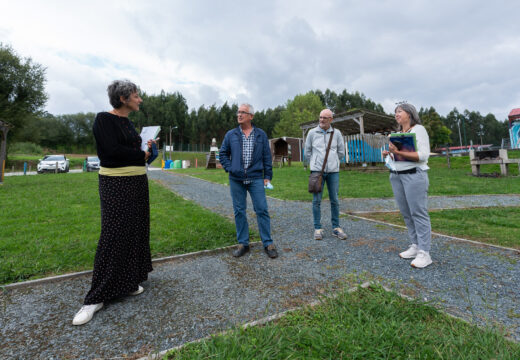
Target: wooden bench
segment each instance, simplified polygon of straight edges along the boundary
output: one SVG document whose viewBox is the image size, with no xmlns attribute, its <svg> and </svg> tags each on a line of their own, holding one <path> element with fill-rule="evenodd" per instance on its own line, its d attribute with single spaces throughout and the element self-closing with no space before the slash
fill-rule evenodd
<svg viewBox="0 0 520 360">
<path fill-rule="evenodd" d="M 492 158 L 486 158 L 482 159 L 476 155 L 479 153 L 472 149 L 470 151 L 470 162 L 472 169 L 472 173 L 475 177 L 480 175 L 480 166 L 490 164 L 499 164 L 502 177 L 503 176 L 507 176 L 509 172 L 508 169 L 509 164 L 517 164 L 520 173 L 520 159 L 508 159 L 507 149 L 498 149 L 498 157 Z"/>
</svg>

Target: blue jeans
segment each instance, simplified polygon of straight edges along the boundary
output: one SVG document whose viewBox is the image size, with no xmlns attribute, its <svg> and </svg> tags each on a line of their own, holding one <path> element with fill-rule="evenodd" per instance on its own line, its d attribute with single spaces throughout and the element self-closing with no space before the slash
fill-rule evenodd
<svg viewBox="0 0 520 360">
<path fill-rule="evenodd" d="M 270 218 L 266 199 L 263 179 L 253 179 L 250 184 L 245 184 L 241 181 L 234 180 L 230 178 L 229 181 L 230 185 L 230 189 L 233 205 L 236 229 L 237 233 L 237 242 L 248 247 L 249 243 L 249 231 L 246 211 L 247 207 L 247 192 L 249 192 L 257 218 L 260 235 L 264 247 L 273 243 L 270 232 Z"/>
<path fill-rule="evenodd" d="M 333 173 L 323 173 L 322 191 L 319 193 L 313 193 L 313 209 L 314 229 L 321 229 L 321 202 L 324 186 L 326 182 L 327 188 L 329 193 L 329 197 L 331 205 L 331 221 L 333 229 L 339 227 L 339 202 L 338 198 L 339 184 L 339 172 Z"/>
</svg>

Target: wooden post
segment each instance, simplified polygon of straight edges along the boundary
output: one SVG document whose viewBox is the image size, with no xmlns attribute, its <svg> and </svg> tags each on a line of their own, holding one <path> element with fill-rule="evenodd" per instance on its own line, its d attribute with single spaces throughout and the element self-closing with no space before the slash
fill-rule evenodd
<svg viewBox="0 0 520 360">
<path fill-rule="evenodd" d="M 450 154 L 449 144 L 447 145 L 446 146 L 446 156 L 447 160 L 448 168 L 451 169 Z"/>
<path fill-rule="evenodd" d="M 500 167 L 502 177 L 503 176 L 507 176 L 508 174 L 508 158 L 507 149 L 499 149 Z"/>
<path fill-rule="evenodd" d="M 0 138 L 0 164 L 2 164 L 2 166 L 0 176 L 0 183 L 3 182 L 4 172 L 5 172 L 6 154 L 7 134 L 9 130 L 9 125 L 4 123 L 0 120 L 0 132 L 2 135 Z"/>
<path fill-rule="evenodd" d="M 477 164 L 477 162 L 475 156 L 475 151 L 474 149 L 470 149 L 469 154 L 470 158 L 470 162 L 472 170 L 472 174 L 475 176 L 479 176 L 480 174 L 480 164 Z"/>
</svg>

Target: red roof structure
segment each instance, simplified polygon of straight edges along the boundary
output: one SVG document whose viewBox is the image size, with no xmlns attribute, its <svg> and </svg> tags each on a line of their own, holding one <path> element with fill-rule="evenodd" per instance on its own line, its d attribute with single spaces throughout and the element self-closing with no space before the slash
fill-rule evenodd
<svg viewBox="0 0 520 360">
<path fill-rule="evenodd" d="M 512 109 L 508 116 L 509 120 L 509 127 L 511 127 L 511 124 L 513 121 L 520 120 L 520 108 L 514 108 L 516 109 Z"/>
</svg>

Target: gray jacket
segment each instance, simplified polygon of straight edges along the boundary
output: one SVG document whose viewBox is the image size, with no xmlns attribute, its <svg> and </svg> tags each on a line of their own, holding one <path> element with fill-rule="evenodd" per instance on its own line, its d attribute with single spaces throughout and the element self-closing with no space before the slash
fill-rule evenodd
<svg viewBox="0 0 520 360">
<path fill-rule="evenodd" d="M 305 161 L 310 164 L 310 171 L 321 171 L 323 164 L 329 139 L 333 129 L 331 125 L 326 133 L 318 126 L 310 130 L 307 136 L 305 146 Z M 334 135 L 324 172 L 330 173 L 339 172 L 340 162 L 345 156 L 345 144 L 341 133 L 338 129 L 334 129 Z"/>
</svg>

